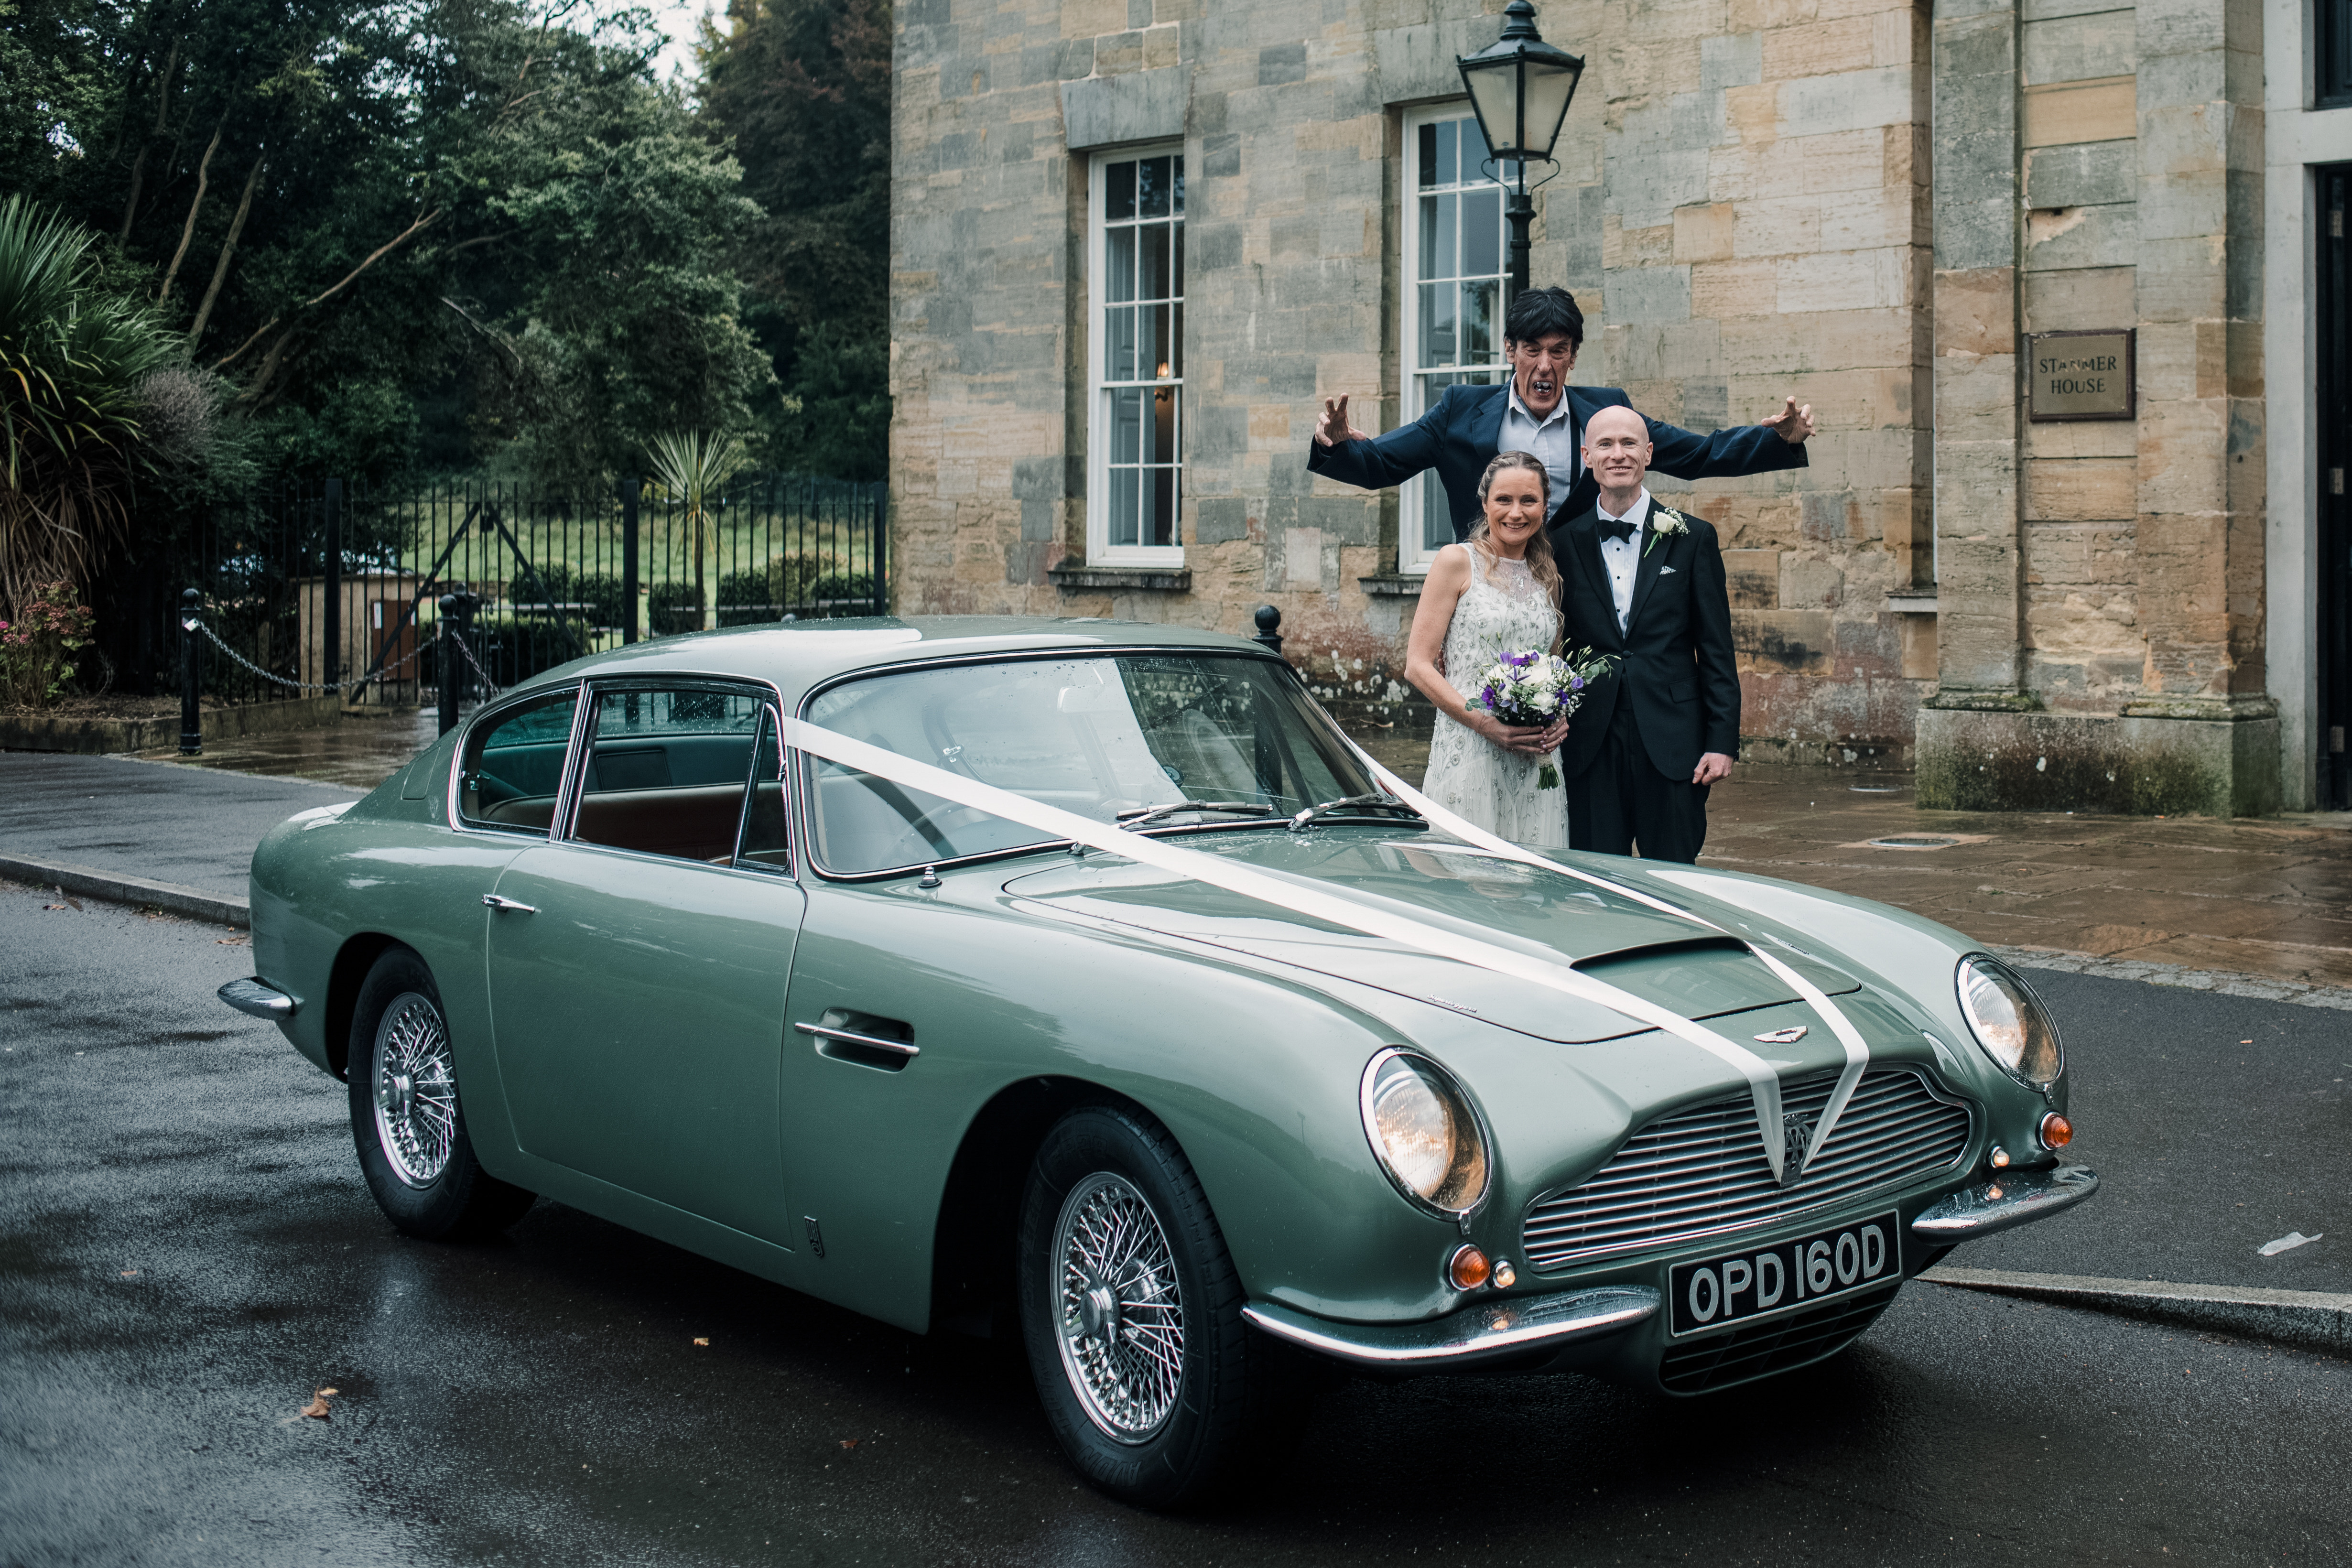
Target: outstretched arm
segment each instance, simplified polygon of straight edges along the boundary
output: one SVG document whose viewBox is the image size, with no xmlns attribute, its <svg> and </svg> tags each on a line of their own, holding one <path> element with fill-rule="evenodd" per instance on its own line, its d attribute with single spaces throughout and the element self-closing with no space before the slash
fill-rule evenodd
<svg viewBox="0 0 2352 1568">
<path fill-rule="evenodd" d="M 1347 397 L 1327 401 L 1308 451 L 1309 472 L 1364 488 L 1376 489 L 1400 485 L 1437 464 L 1442 446 L 1440 415 L 1445 402 L 1443 398 L 1417 421 L 1381 436 L 1370 436 L 1353 425 L 1347 413 Z"/>
<path fill-rule="evenodd" d="M 1808 461 L 1803 444 L 1816 431 L 1809 405 L 1800 407 L 1790 396 L 1780 413 L 1759 424 L 1717 431 L 1704 436 L 1656 420 L 1647 421 L 1654 447 L 1653 468 L 1678 478 L 1731 477 L 1805 466 Z"/>
</svg>

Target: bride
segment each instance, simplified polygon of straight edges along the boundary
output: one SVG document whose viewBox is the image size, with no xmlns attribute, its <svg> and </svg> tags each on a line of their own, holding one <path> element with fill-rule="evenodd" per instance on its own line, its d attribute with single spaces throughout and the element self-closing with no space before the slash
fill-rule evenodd
<svg viewBox="0 0 2352 1568">
<path fill-rule="evenodd" d="M 1437 554 L 1426 579 L 1409 637 L 1406 675 L 1440 710 L 1422 790 L 1436 802 L 1507 840 L 1536 846 L 1564 847 L 1569 843 L 1564 789 L 1538 789 L 1538 772 L 1555 754 L 1568 729 L 1565 720 L 1541 729 L 1512 727 L 1466 705 L 1484 672 L 1507 653 L 1559 650 L 1559 575 L 1545 532 L 1549 477 L 1538 458 L 1525 452 L 1503 452 L 1488 465 L 1477 489 L 1484 514 L 1465 543 L 1447 546 Z"/>
</svg>

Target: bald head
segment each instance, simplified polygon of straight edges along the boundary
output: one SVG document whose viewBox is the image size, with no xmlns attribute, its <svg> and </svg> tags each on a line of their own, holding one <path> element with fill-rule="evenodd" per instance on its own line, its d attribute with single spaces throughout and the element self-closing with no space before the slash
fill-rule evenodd
<svg viewBox="0 0 2352 1568">
<path fill-rule="evenodd" d="M 1587 420 L 1583 434 L 1582 458 L 1601 489 L 1600 504 L 1613 516 L 1622 515 L 1638 497 L 1653 456 L 1647 421 L 1633 408 L 1612 404 L 1595 413 Z"/>
</svg>

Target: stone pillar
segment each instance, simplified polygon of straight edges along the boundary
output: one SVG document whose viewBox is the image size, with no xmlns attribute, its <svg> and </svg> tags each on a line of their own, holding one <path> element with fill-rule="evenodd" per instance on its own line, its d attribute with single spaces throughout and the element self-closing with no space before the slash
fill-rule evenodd
<svg viewBox="0 0 2352 1568">
<path fill-rule="evenodd" d="M 2012 710 L 2031 701 L 2021 696 L 2017 280 L 2020 211 L 2017 195 L 2018 16 L 2011 0 L 1937 0 L 1933 25 L 1932 91 L 1935 516 L 1939 690 L 1928 708 Z M 1922 713 L 1922 747 L 1931 720 Z"/>
<path fill-rule="evenodd" d="M 2138 256 L 2138 602 L 2147 649 L 2142 695 L 2124 707 L 2126 717 L 2211 727 L 2210 737 L 2189 749 L 2212 753 L 2210 787 L 2241 812 L 2277 808 L 2276 706 L 2264 693 L 2263 530 L 2266 479 L 2261 322 L 2263 305 L 2261 12 L 2255 5 L 2200 0 L 2143 0 L 2137 8 Z"/>
</svg>

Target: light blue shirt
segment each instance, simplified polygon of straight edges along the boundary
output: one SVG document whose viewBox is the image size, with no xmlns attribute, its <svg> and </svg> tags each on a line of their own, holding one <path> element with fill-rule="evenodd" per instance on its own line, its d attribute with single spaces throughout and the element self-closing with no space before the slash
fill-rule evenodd
<svg viewBox="0 0 2352 1568">
<path fill-rule="evenodd" d="M 1533 454 L 1543 463 L 1549 477 L 1548 520 L 1555 520 L 1581 466 L 1577 436 L 1564 387 L 1553 413 L 1539 422 L 1521 401 L 1513 382 L 1510 386 L 1499 436 L 1498 451 L 1526 451 Z"/>
</svg>

